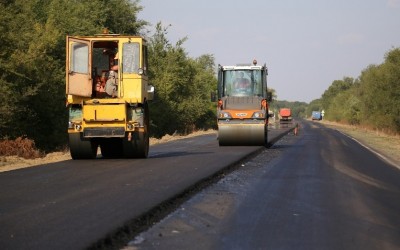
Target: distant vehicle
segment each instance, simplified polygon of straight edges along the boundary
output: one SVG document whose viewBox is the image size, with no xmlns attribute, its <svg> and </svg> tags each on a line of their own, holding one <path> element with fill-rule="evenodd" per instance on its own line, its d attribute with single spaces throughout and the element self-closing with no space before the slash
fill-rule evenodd
<svg viewBox="0 0 400 250">
<path fill-rule="evenodd" d="M 279 119 L 280 123 L 283 123 L 292 122 L 292 118 L 291 109 L 289 108 L 281 108 L 279 112 Z"/>
<path fill-rule="evenodd" d="M 322 120 L 322 117 L 321 112 L 317 111 L 312 111 L 312 120 Z"/>
</svg>

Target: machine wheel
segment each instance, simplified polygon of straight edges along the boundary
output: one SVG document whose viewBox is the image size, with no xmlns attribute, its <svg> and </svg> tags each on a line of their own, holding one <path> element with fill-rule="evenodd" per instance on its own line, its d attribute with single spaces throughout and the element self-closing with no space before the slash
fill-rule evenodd
<svg viewBox="0 0 400 250">
<path fill-rule="evenodd" d="M 97 153 L 98 144 L 93 141 L 90 139 L 84 138 L 82 137 L 82 133 L 70 133 L 69 136 L 69 144 L 70 152 L 72 159 L 92 159 L 96 157 Z"/>
<path fill-rule="evenodd" d="M 102 140 L 100 143 L 100 147 L 102 156 L 105 158 L 118 158 L 122 157 L 123 154 L 122 141 L 120 138 L 110 138 L 106 139 L 102 139 Z"/>
<path fill-rule="evenodd" d="M 136 131 L 131 134 L 130 138 L 128 137 L 130 133 L 126 133 L 125 137 L 123 140 L 123 147 L 124 157 L 129 158 L 146 158 L 148 157 L 149 145 L 149 136 L 148 132 L 149 122 L 149 111 L 148 106 L 146 101 L 143 108 L 144 109 L 143 126 L 143 132 Z"/>
</svg>

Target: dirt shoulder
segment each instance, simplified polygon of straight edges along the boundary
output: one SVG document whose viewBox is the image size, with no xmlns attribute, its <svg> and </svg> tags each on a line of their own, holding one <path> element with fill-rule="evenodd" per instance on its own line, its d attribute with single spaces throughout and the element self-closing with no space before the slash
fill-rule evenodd
<svg viewBox="0 0 400 250">
<path fill-rule="evenodd" d="M 41 158 L 31 159 L 25 159 L 21 157 L 15 156 L 0 156 L 0 172 L 9 171 L 22 168 L 33 167 L 39 165 L 61 161 L 70 160 L 71 158 L 70 154 L 68 150 L 65 151 L 49 153 L 45 157 Z M 150 138 L 150 145 L 160 144 L 161 143 L 165 143 L 169 141 L 182 139 L 185 138 L 192 137 L 204 134 L 218 133 L 214 130 L 208 130 L 206 131 L 198 131 L 193 133 L 186 136 L 176 135 L 167 135 L 159 139 L 154 138 Z"/>
<path fill-rule="evenodd" d="M 399 169 L 400 169 L 400 136 L 392 136 L 375 131 L 373 131 L 355 126 L 345 125 L 327 121 L 321 121 L 326 126 L 335 129 L 351 137 L 359 142 L 371 150 L 378 154 L 387 161 Z"/>
</svg>

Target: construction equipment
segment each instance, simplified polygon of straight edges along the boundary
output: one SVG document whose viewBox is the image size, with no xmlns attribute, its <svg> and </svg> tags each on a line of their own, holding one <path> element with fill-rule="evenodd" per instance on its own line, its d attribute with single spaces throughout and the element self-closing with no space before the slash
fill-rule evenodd
<svg viewBox="0 0 400 250">
<path fill-rule="evenodd" d="M 106 31 L 102 34 L 91 36 L 66 36 L 66 84 L 67 106 L 69 113 L 68 131 L 70 152 L 73 159 L 81 159 L 96 158 L 99 145 L 103 157 L 112 158 L 118 157 L 135 158 L 147 158 L 149 149 L 149 114 L 148 101 L 152 100 L 154 95 L 154 87 L 148 84 L 147 48 L 146 42 L 141 36 L 110 34 Z"/>
<path fill-rule="evenodd" d="M 292 121 L 291 109 L 289 108 L 281 108 L 279 111 L 279 119 L 280 123 L 291 123 Z"/>
<path fill-rule="evenodd" d="M 268 131 L 268 103 L 270 96 L 267 92 L 267 78 L 268 70 L 265 64 L 262 66 L 257 65 L 257 61 L 254 59 L 253 64 L 230 66 L 224 66 L 218 65 L 218 99 L 217 110 L 218 138 L 220 146 L 235 145 L 267 145 Z"/>
</svg>

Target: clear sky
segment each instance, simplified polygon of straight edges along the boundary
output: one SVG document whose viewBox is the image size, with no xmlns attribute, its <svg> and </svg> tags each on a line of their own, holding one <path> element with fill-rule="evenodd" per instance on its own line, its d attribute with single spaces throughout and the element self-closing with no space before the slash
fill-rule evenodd
<svg viewBox="0 0 400 250">
<path fill-rule="evenodd" d="M 249 63 L 256 58 L 260 64 L 266 63 L 269 69 L 268 83 L 270 88 L 276 89 L 278 100 L 309 102 L 320 97 L 333 81 L 349 77 L 358 78 L 363 70 L 371 64 L 381 64 L 384 60 L 384 55 L 391 49 L 400 47 L 400 0 L 204 0 L 141 0 L 140 5 L 144 7 L 137 17 L 151 23 L 150 30 L 160 21 L 164 27 L 169 25 L 167 37 L 172 44 L 185 37 L 189 38 L 183 45 L 189 56 L 194 58 L 206 54 L 214 54 L 216 64 L 227 65 L 234 65 L 238 63 Z"/>
</svg>

